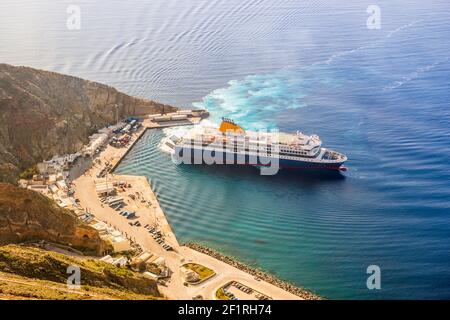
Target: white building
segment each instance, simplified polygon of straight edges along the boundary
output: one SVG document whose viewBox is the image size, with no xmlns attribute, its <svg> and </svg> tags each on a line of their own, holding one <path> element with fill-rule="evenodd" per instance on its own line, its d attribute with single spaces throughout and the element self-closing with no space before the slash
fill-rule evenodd
<svg viewBox="0 0 450 320">
<path fill-rule="evenodd" d="M 128 259 L 126 257 L 122 256 L 118 258 L 113 261 L 112 264 L 118 266 L 118 267 L 122 267 L 126 265 L 128 263 Z"/>
<path fill-rule="evenodd" d="M 96 191 L 98 195 L 105 195 L 114 194 L 116 190 L 112 183 L 98 183 L 100 184 L 96 184 Z"/>
<path fill-rule="evenodd" d="M 96 153 L 97 149 L 101 148 L 108 141 L 109 135 L 105 133 L 100 133 L 102 134 L 95 134 L 89 137 L 90 141 L 89 145 L 84 148 L 83 154 L 89 156 L 90 156 Z"/>
<path fill-rule="evenodd" d="M 66 192 L 68 191 L 68 187 L 65 181 L 63 180 L 59 180 L 57 181 L 56 182 L 56 186 L 62 191 Z"/>
<path fill-rule="evenodd" d="M 125 238 L 120 231 L 113 229 L 115 228 L 108 227 L 106 223 L 98 221 L 91 226 L 99 232 L 101 238 L 111 243 L 115 252 L 121 252 L 128 251 L 132 249 L 131 245 L 128 239 Z"/>
</svg>

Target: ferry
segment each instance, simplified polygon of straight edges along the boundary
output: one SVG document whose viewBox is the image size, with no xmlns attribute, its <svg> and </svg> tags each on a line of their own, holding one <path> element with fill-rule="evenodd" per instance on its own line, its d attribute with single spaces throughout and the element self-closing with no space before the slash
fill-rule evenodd
<svg viewBox="0 0 450 320">
<path fill-rule="evenodd" d="M 162 150 L 171 154 L 174 160 L 184 163 L 193 164 L 232 164 L 258 166 L 267 166 L 276 161 L 280 168 L 292 169 L 347 170 L 343 165 L 347 160 L 347 155 L 322 147 L 322 142 L 317 135 L 307 135 L 300 132 L 292 133 L 268 132 L 254 132 L 246 131 L 232 120 L 228 118 L 223 118 L 219 128 L 205 127 L 196 127 L 183 136 L 172 135 L 163 139 L 160 146 Z"/>
</svg>

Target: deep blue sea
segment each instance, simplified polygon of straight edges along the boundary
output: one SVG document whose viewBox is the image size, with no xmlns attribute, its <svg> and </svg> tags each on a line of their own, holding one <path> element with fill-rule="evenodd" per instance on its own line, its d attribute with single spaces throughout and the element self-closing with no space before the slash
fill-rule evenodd
<svg viewBox="0 0 450 320">
<path fill-rule="evenodd" d="M 284 172 L 274 176 L 260 176 L 256 169 L 246 168 L 176 166 L 156 146 L 165 132 L 149 131 L 117 169 L 121 173 L 145 175 L 149 178 L 180 241 L 198 241 L 332 299 L 450 299 L 450 4 L 445 0 L 388 1 L 212 0 L 93 1 L 81 0 L 60 1 L 2 0 L 0 4 L 0 62 L 43 68 L 106 83 L 128 93 L 184 107 L 206 107 L 213 113 L 210 121 L 217 122 L 222 115 L 230 117 L 247 129 L 272 128 L 318 134 L 326 146 L 341 151 L 349 157 L 347 172 L 337 176 Z M 377 264 L 381 269 L 381 290 L 369 290 L 366 286 L 366 267 Z M 81 30 L 68 30 L 66 8 L 70 3 L 81 7 Z M 367 7 L 375 2 L 380 7 L 381 29 L 367 29 Z"/>
</svg>

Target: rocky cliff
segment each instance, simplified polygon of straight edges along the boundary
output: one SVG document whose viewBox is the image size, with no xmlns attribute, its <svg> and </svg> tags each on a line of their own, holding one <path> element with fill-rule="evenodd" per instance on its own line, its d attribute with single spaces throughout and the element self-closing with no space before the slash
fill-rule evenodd
<svg viewBox="0 0 450 320">
<path fill-rule="evenodd" d="M 113 123 L 117 117 L 122 118 L 133 115 L 137 116 L 152 113 L 163 113 L 177 110 L 174 107 L 148 100 L 132 97 L 105 85 L 66 75 L 24 67 L 18 67 L 0 63 L 0 181 L 15 181 L 18 173 L 40 161 L 50 158 L 56 154 L 74 153 L 88 141 L 88 136 L 108 124 Z"/>
<path fill-rule="evenodd" d="M 98 232 L 91 227 L 81 222 L 71 211 L 59 208 L 54 202 L 39 193 L 29 190 L 20 188 L 7 184 L 0 183 L 0 245 L 35 240 L 44 240 L 72 247 L 91 255 L 99 255 L 106 251 L 111 249 L 111 246 L 100 238 Z"/>
</svg>

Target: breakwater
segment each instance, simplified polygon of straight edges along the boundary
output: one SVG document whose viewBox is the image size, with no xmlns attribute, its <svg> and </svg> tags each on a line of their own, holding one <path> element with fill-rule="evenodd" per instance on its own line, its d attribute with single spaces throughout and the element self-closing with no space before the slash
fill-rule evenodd
<svg viewBox="0 0 450 320">
<path fill-rule="evenodd" d="M 114 173 L 114 172 L 121 162 L 128 154 L 133 148 L 134 146 L 141 138 L 149 128 L 145 127 L 144 127 L 140 129 L 137 136 L 134 141 L 133 140 L 129 146 L 127 146 L 126 150 L 120 157 L 113 165 L 110 172 Z"/>
<path fill-rule="evenodd" d="M 266 272 L 253 267 L 248 266 L 236 260 L 235 258 L 224 255 L 219 252 L 215 250 L 194 242 L 189 242 L 184 244 L 185 246 L 202 253 L 210 256 L 214 258 L 230 265 L 238 269 L 248 273 L 256 277 L 273 285 L 298 296 L 306 300 L 322 300 L 323 298 L 305 289 L 296 286 L 286 281 L 280 279 Z"/>
</svg>

